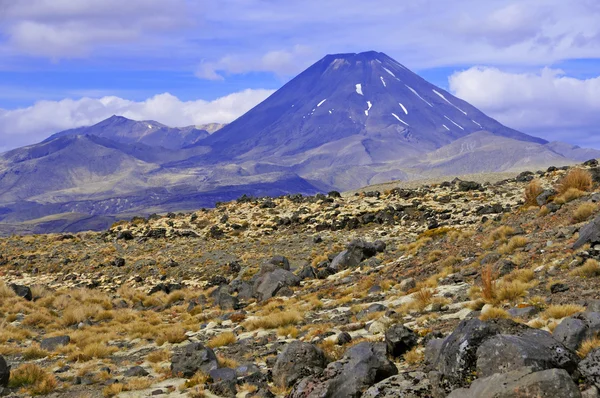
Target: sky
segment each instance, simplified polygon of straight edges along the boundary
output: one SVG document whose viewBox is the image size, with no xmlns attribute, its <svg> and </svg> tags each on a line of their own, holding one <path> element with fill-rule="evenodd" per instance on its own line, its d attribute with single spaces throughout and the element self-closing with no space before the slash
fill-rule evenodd
<svg viewBox="0 0 600 398">
<path fill-rule="evenodd" d="M 453 0 L 371 0 L 306 0 L 300 1 L 276 0 L 0 0 L 0 151 L 38 142 L 59 130 L 96 123 L 116 113 L 133 119 L 151 119 L 173 126 L 231 121 L 250 109 L 303 70 L 327 54 L 375 50 L 384 52 L 431 82 L 469 102 L 509 127 L 550 140 L 557 140 L 600 149 L 600 0 Z"/>
</svg>

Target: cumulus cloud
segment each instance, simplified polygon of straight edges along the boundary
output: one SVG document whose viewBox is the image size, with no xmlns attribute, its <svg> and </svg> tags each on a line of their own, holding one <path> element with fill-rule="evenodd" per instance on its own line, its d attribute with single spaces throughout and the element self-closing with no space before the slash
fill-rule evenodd
<svg viewBox="0 0 600 398">
<path fill-rule="evenodd" d="M 40 101 L 30 107 L 11 110 L 0 110 L 0 151 L 41 141 L 53 133 L 71 128 L 94 124 L 113 115 L 119 115 L 136 120 L 154 120 L 170 126 L 183 126 L 210 123 L 226 123 L 232 121 L 259 103 L 271 94 L 272 90 L 253 90 L 249 89 L 210 101 L 201 100 L 191 101 L 182 101 L 168 93 L 159 94 L 140 102 L 133 101 L 113 96 L 98 98 L 65 99 L 60 101 Z"/>
<path fill-rule="evenodd" d="M 566 76 L 561 70 L 545 68 L 535 73 L 512 73 L 491 67 L 473 67 L 467 70 L 455 73 L 449 79 L 450 90 L 457 96 L 467 101 L 501 122 L 516 129 L 552 140 L 556 139 L 569 142 L 600 147 L 600 76 L 584 80 Z"/>
<path fill-rule="evenodd" d="M 297 73 L 307 66 L 307 60 L 314 54 L 310 47 L 301 45 L 295 45 L 289 50 L 282 50 L 270 51 L 259 57 L 252 55 L 228 55 L 215 62 L 202 62 L 196 72 L 197 77 L 210 80 L 224 80 L 223 74 L 231 73 L 236 74 L 253 71 L 268 72 L 273 72 L 279 75 L 288 75 Z"/>
</svg>

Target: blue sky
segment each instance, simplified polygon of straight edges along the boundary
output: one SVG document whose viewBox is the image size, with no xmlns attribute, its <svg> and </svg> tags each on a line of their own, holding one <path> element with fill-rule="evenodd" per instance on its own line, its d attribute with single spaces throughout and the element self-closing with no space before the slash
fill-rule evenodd
<svg viewBox="0 0 600 398">
<path fill-rule="evenodd" d="M 575 0 L 567 2 L 555 0 L 459 0 L 449 3 L 445 0 L 371 1 L 340 0 L 291 2 L 280 0 L 102 0 L 0 0 L 0 150 L 33 143 L 59 130 L 94 123 L 114 113 L 137 119 L 153 119 L 171 125 L 183 125 L 232 121 L 325 54 L 373 50 L 385 52 L 431 82 L 468 101 L 510 127 L 551 140 L 559 140 L 600 148 L 600 13 L 599 0 Z"/>
</svg>

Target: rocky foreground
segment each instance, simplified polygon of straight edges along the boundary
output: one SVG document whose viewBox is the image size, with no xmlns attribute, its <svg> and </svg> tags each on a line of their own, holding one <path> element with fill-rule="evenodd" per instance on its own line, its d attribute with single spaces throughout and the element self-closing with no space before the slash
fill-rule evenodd
<svg viewBox="0 0 600 398">
<path fill-rule="evenodd" d="M 600 265 L 599 166 L 591 160 L 578 167 L 529 172 L 491 184 L 455 180 L 429 186 L 343 196 L 336 192 L 312 197 L 246 198 L 189 214 L 171 214 L 120 222 L 104 233 L 10 237 L 0 240 L 0 316 L 0 389 L 2 396 L 118 397 L 371 397 L 600 397 Z"/>
</svg>

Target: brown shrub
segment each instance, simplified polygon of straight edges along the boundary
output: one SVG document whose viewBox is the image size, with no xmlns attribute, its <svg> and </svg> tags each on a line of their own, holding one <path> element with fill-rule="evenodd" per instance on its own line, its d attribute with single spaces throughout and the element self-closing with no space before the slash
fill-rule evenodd
<svg viewBox="0 0 600 398">
<path fill-rule="evenodd" d="M 524 197 L 526 207 L 527 206 L 538 206 L 536 199 L 543 191 L 543 189 L 539 179 L 535 179 L 531 181 L 525 188 Z"/>
<path fill-rule="evenodd" d="M 589 191 L 592 187 L 593 182 L 592 177 L 589 171 L 579 168 L 574 168 L 567 173 L 560 181 L 558 185 L 558 191 L 561 195 L 568 191 L 571 187 L 572 188 L 582 191 Z"/>
</svg>

